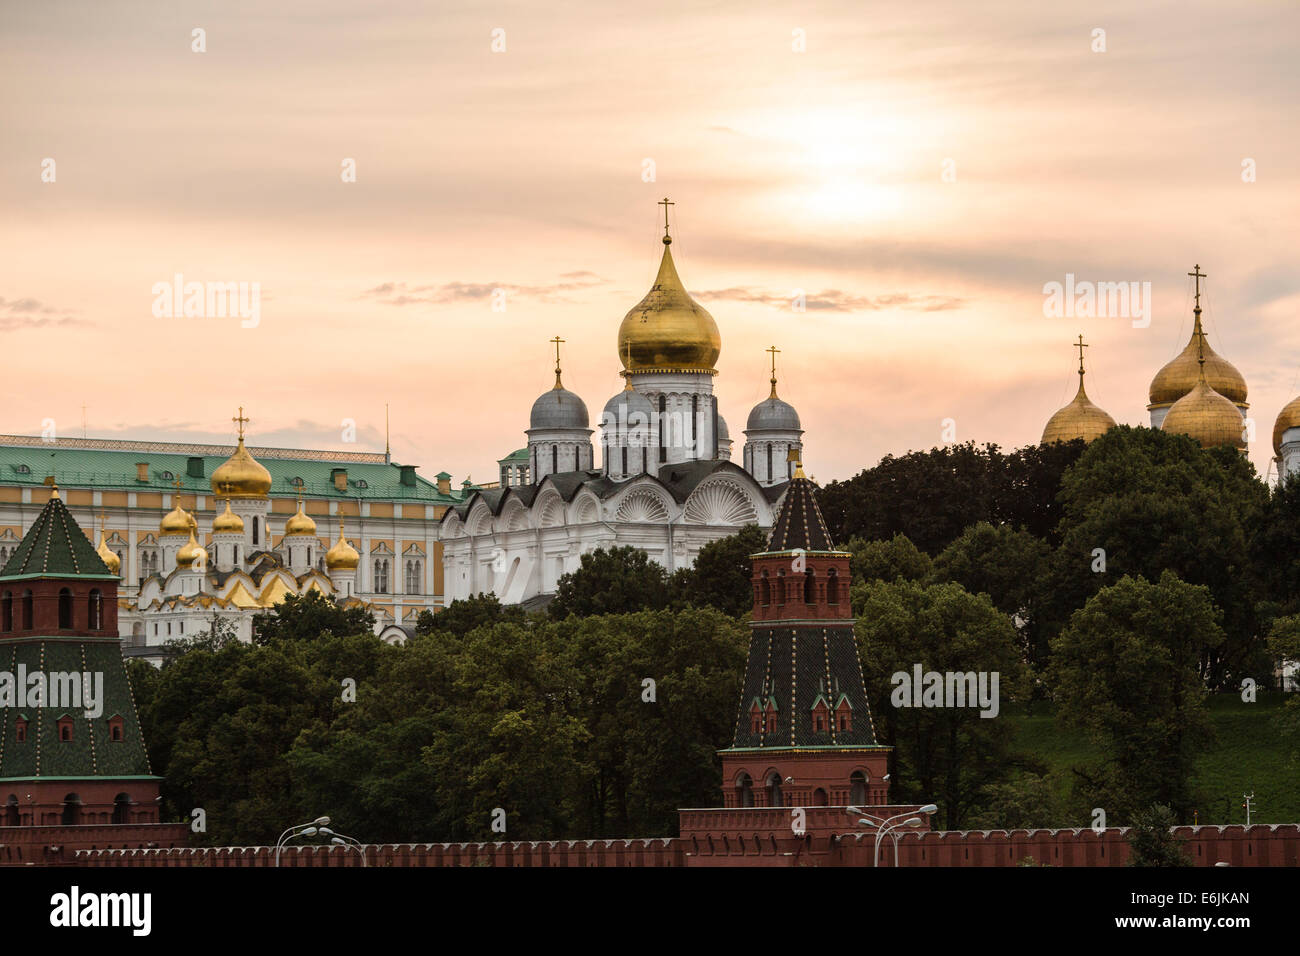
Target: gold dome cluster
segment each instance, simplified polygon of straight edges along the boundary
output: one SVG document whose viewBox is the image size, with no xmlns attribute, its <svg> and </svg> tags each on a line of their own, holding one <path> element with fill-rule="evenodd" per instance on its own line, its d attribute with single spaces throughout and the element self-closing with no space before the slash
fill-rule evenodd
<svg viewBox="0 0 1300 956">
<path fill-rule="evenodd" d="M 1088 398 L 1084 386 L 1083 349 L 1087 347 L 1081 334 L 1076 345 L 1080 352 L 1079 381 L 1077 393 L 1072 401 L 1052 415 L 1045 427 L 1041 440 L 1043 444 L 1081 439 L 1089 443 L 1117 425 L 1112 417 Z"/>
<path fill-rule="evenodd" d="M 659 270 L 653 286 L 640 302 L 627 313 L 620 326 L 618 336 L 618 352 L 626 372 L 687 371 L 714 373 L 721 347 L 720 333 L 713 317 L 687 293 L 677 273 L 670 250 L 671 240 L 665 223 L 664 250 Z"/>
<path fill-rule="evenodd" d="M 352 547 L 344 537 L 344 526 L 342 513 L 339 517 L 339 532 L 337 541 L 327 552 L 325 558 L 327 570 L 353 570 L 357 568 L 360 560 L 360 556 L 356 549 Z"/>
</svg>

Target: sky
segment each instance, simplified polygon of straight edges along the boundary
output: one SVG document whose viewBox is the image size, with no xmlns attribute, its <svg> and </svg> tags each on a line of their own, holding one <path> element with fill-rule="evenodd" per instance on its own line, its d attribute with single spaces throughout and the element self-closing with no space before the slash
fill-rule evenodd
<svg viewBox="0 0 1300 956">
<path fill-rule="evenodd" d="M 593 421 L 620 386 L 616 329 L 657 273 L 664 195 L 672 198 L 673 255 L 686 288 L 714 315 L 723 339 L 715 387 L 739 454 L 747 411 L 768 394 L 768 346 L 779 347 L 779 391 L 802 415 L 806 470 L 821 482 L 848 477 L 890 455 L 966 439 L 1014 448 L 1037 441 L 1048 417 L 1075 394 L 1078 334 L 1086 337 L 1089 396 L 1121 423 L 1145 424 L 1149 380 L 1190 338 L 1194 264 L 1200 264 L 1208 341 L 1244 374 L 1258 434 L 1250 458 L 1265 473 L 1275 415 L 1300 389 L 1300 130 L 1294 118 L 1300 95 L 1300 4 L 1288 2 L 835 3 L 659 2 L 654 4 L 350 2 L 0 2 L 0 345 L 6 386 L 0 433 L 87 435 L 158 440 L 232 441 L 235 408 L 246 408 L 251 444 L 382 451 L 387 403 L 395 460 L 478 480 L 494 479 L 497 459 L 525 444 L 530 403 L 553 383 L 553 336 L 564 337 L 564 384 L 585 398 Z M 1150 283 L 1149 325 L 1128 315 L 1049 316 L 1044 285 L 1077 281 Z M 165 315 L 156 289 L 180 273 L 186 282 L 259 284 L 258 317 Z"/>
</svg>

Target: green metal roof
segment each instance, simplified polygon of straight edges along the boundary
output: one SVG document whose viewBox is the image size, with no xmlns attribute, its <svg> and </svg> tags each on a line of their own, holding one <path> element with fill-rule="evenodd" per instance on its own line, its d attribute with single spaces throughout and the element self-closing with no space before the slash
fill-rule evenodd
<svg viewBox="0 0 1300 956">
<path fill-rule="evenodd" d="M 0 581 L 46 578 L 83 578 L 117 581 L 117 576 L 112 574 L 60 498 L 52 497 L 46 504 L 0 573 Z"/>
<path fill-rule="evenodd" d="M 0 485 L 39 487 L 47 476 L 53 475 L 61 487 L 90 488 L 98 490 L 175 491 L 174 480 L 180 479 L 182 493 L 212 495 L 210 475 L 234 450 L 222 455 L 190 454 L 185 445 L 176 445 L 176 452 L 151 450 L 112 450 L 61 446 L 56 448 L 0 442 Z M 272 476 L 271 496 L 289 497 L 301 492 L 305 497 L 419 501 L 434 504 L 452 504 L 461 501 L 461 494 L 440 494 L 436 484 L 416 474 L 411 475 L 412 484 L 402 484 L 402 465 L 328 459 L 328 452 L 318 453 L 321 457 L 275 457 L 264 452 L 255 455 Z M 339 491 L 334 484 L 332 472 L 340 468 L 347 471 L 347 491 Z M 138 462 L 148 463 L 148 480 L 136 480 Z M 191 458 L 202 461 L 202 476 L 189 474 Z"/>
<path fill-rule="evenodd" d="M 498 461 L 498 463 L 517 462 L 527 462 L 529 459 L 529 452 L 527 447 L 512 452 L 508 455 Z"/>
</svg>

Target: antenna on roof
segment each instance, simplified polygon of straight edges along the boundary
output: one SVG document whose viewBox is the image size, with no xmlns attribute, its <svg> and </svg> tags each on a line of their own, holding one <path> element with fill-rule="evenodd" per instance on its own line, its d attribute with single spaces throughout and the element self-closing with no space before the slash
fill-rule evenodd
<svg viewBox="0 0 1300 956">
<path fill-rule="evenodd" d="M 389 432 L 389 406 L 386 402 L 385 409 L 385 464 L 391 464 L 391 454 Z"/>
</svg>

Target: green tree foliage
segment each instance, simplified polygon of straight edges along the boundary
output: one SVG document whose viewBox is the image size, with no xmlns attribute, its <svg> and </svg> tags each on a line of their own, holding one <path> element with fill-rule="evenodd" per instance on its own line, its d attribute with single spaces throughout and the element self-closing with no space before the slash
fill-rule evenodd
<svg viewBox="0 0 1300 956">
<path fill-rule="evenodd" d="M 271 613 L 257 615 L 254 620 L 254 641 L 260 645 L 283 641 L 315 640 L 326 634 L 341 636 L 373 633 L 374 616 L 362 606 L 341 607 L 331 598 L 311 589 L 302 594 L 287 594 Z"/>
<path fill-rule="evenodd" d="M 668 602 L 668 577 L 664 568 L 652 560 L 645 551 L 631 546 L 595 550 L 581 556 L 579 569 L 562 575 L 558 583 L 555 599 L 547 606 L 551 619 L 560 620 L 572 614 L 583 616 L 602 614 L 629 613 L 644 609 L 656 610 L 664 608 Z"/>
<path fill-rule="evenodd" d="M 1300 614 L 1300 479 L 1292 477 L 1281 481 L 1271 494 L 1258 519 L 1250 545 L 1252 579 L 1269 616 Z"/>
<path fill-rule="evenodd" d="M 710 542 L 702 547 L 693 565 L 679 570 L 672 576 L 670 589 L 674 603 L 714 608 L 738 618 L 751 611 L 753 604 L 752 555 L 767 550 L 767 537 L 757 526 L 751 523 L 730 536 Z"/>
<path fill-rule="evenodd" d="M 1172 806 L 1180 821 L 1188 820 L 1193 805 L 1191 772 L 1196 753 L 1213 740 L 1206 707 L 1207 692 L 1198 672 L 1200 659 L 1225 639 L 1208 589 L 1181 581 L 1172 571 L 1165 571 L 1155 585 L 1140 577 L 1126 577 L 1097 593 L 1071 620 L 1064 632 L 1053 641 L 1050 680 L 1062 725 L 1084 731 L 1105 754 L 1099 767 L 1078 769 L 1085 798 L 1106 809 L 1110 820 L 1123 820 L 1155 802 Z"/>
<path fill-rule="evenodd" d="M 954 581 L 971 593 L 987 595 L 997 609 L 1014 618 L 1024 655 L 1029 663 L 1038 666 L 1046 657 L 1046 641 L 1037 620 L 1040 607 L 1044 601 L 1043 582 L 1049 564 L 1050 550 L 1046 543 L 1028 532 L 1007 526 L 980 522 L 968 528 L 935 558 L 931 581 Z"/>
<path fill-rule="evenodd" d="M 1127 865 L 1133 867 L 1188 867 L 1194 864 L 1182 849 L 1182 842 L 1175 837 L 1171 829 L 1175 824 L 1174 814 L 1168 805 L 1154 805 L 1135 813 L 1128 839 L 1131 851 Z"/>
<path fill-rule="evenodd" d="M 1037 537 L 1051 540 L 1061 516 L 1057 496 L 1063 472 L 1081 455 L 1085 443 L 1077 441 L 1046 446 L 1031 445 L 1010 453 L 1002 453 L 996 445 L 956 444 L 900 456 L 886 456 L 876 465 L 843 482 L 831 482 L 820 492 L 820 505 L 835 541 L 845 541 L 854 536 L 869 540 L 886 540 L 903 533 L 925 553 L 935 556 L 968 527 L 980 521 L 1022 527 Z"/>
<path fill-rule="evenodd" d="M 512 623 L 523 623 L 527 616 L 519 605 L 503 605 L 494 593 L 483 593 L 463 599 L 456 600 L 439 612 L 422 612 L 417 619 L 416 634 L 442 633 L 463 637 L 479 627 L 505 622 Z"/>
<path fill-rule="evenodd" d="M 948 829 L 962 828 L 972 811 L 987 804 L 987 788 L 1008 772 L 1011 729 L 1005 720 L 982 718 L 978 707 L 894 707 L 895 673 L 911 676 L 916 663 L 926 672 L 998 672 L 1001 707 L 1024 693 L 1024 672 L 1012 624 L 984 595 L 972 595 L 955 583 L 928 585 L 902 580 L 870 584 L 856 628 L 868 694 L 880 741 L 897 747 L 893 754 L 891 798 L 897 802 L 938 803 Z"/>
<path fill-rule="evenodd" d="M 1150 429 L 1121 426 L 1094 441 L 1061 481 L 1063 543 L 1054 558 L 1049 584 L 1051 631 L 1058 631 L 1070 614 L 1100 589 L 1126 575 L 1142 575 L 1152 582 L 1171 569 L 1186 583 L 1208 586 L 1215 605 L 1221 610 L 1227 640 L 1206 646 L 1198 671 L 1211 687 L 1224 686 L 1233 676 L 1257 675 L 1264 664 L 1248 564 L 1248 541 L 1267 500 L 1267 493 L 1248 460 L 1227 446 L 1206 451 L 1188 437 Z M 1096 548 L 1105 550 L 1106 572 L 1093 572 Z"/>
<path fill-rule="evenodd" d="M 850 572 L 854 583 L 869 583 L 879 580 L 891 582 L 900 578 L 907 580 L 922 580 L 930 574 L 932 567 L 931 558 L 919 549 L 904 534 L 897 534 L 888 540 L 866 541 L 860 538 L 851 538 L 841 547 L 850 554 Z"/>
</svg>

